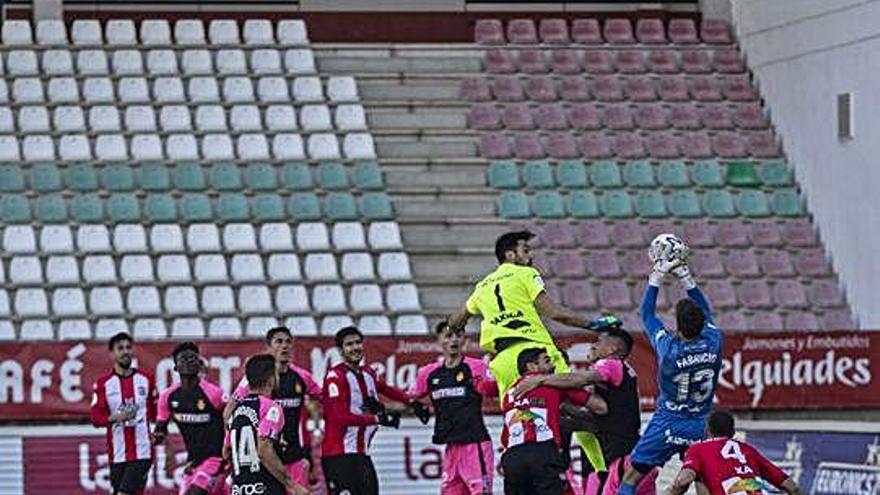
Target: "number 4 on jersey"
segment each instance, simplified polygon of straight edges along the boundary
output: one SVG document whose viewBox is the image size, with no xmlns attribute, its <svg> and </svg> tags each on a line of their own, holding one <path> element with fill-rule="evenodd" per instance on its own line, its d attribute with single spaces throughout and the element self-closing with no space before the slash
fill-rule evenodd
<svg viewBox="0 0 880 495">
<path fill-rule="evenodd" d="M 733 459 L 737 460 L 740 464 L 747 464 L 747 461 L 740 448 L 739 443 L 733 440 L 728 440 L 724 445 L 721 450 L 721 454 L 722 458 L 727 459 Z"/>
</svg>

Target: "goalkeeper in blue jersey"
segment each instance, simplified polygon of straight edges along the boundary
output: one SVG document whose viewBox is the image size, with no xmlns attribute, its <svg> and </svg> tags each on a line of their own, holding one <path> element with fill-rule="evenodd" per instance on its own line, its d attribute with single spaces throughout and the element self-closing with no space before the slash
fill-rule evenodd
<svg viewBox="0 0 880 495">
<path fill-rule="evenodd" d="M 698 287 L 686 263 L 688 248 L 680 239 L 670 234 L 663 234 L 652 241 L 649 253 L 653 266 L 640 310 L 645 332 L 657 355 L 659 395 L 655 412 L 644 433 L 631 454 L 631 467 L 626 471 L 618 491 L 618 495 L 634 495 L 639 480 L 654 467 L 662 467 L 674 454 L 684 452 L 690 444 L 704 438 L 705 423 L 711 409 L 722 360 L 722 333 L 713 323 L 708 302 Z M 689 297 L 676 303 L 676 330 L 667 329 L 654 312 L 660 284 L 668 276 L 676 277 Z"/>
</svg>

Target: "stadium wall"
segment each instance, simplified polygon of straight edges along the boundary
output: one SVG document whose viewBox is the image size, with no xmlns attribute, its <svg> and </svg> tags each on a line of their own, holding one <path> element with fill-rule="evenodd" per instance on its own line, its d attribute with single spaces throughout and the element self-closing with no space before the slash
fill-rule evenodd
<svg viewBox="0 0 880 495">
<path fill-rule="evenodd" d="M 877 191 L 880 186 L 880 170 L 877 165 L 880 136 L 880 94 L 877 90 L 880 79 L 880 2 L 873 0 L 734 0 L 732 7 L 735 25 L 742 49 L 772 112 L 772 118 L 807 199 L 823 240 L 832 255 L 834 268 L 839 274 L 861 328 L 880 328 L 880 299 L 876 298 L 880 269 L 876 256 L 880 241 L 880 217 L 877 213 Z M 854 139 L 839 141 L 837 127 L 837 94 L 851 92 L 854 96 Z"/>
</svg>

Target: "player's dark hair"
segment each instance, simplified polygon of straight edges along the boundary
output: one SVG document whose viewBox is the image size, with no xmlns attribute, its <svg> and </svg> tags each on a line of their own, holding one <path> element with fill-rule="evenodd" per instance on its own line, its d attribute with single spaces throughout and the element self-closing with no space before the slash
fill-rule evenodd
<svg viewBox="0 0 880 495">
<path fill-rule="evenodd" d="M 177 345 L 173 350 L 171 354 L 174 361 L 176 362 L 178 355 L 184 352 L 189 351 L 196 352 L 194 353 L 199 354 L 199 347 L 194 342 L 190 341 L 186 341 Z"/>
<path fill-rule="evenodd" d="M 502 235 L 496 240 L 495 247 L 495 254 L 499 263 L 505 262 L 505 254 L 506 252 L 515 250 L 519 241 L 528 241 L 535 237 L 536 235 L 526 230 L 521 231 L 509 232 Z"/>
<path fill-rule="evenodd" d="M 272 328 L 267 331 L 266 336 L 266 340 L 267 344 L 270 344 L 275 335 L 280 333 L 285 334 L 289 337 L 293 337 L 291 332 L 289 328 L 282 326 L 278 326 Z"/>
<path fill-rule="evenodd" d="M 345 338 L 352 335 L 356 335 L 363 339 L 363 334 L 357 327 L 353 326 L 347 326 L 337 331 L 335 335 L 335 345 L 341 349 L 343 345 Z"/>
<path fill-rule="evenodd" d="M 623 345 L 622 354 L 622 358 L 628 357 L 632 350 L 634 343 L 633 337 L 625 330 L 621 328 L 612 328 L 607 331 L 607 335 L 618 340 Z"/>
<path fill-rule="evenodd" d="M 266 354 L 259 354 L 250 357 L 246 363 L 245 369 L 245 373 L 249 386 L 256 388 L 264 387 L 269 383 L 271 378 L 275 373 L 275 360 L 273 356 Z"/>
<path fill-rule="evenodd" d="M 440 335 L 448 326 L 448 320 L 445 319 L 440 321 L 435 325 L 434 330 L 435 334 Z"/>
<path fill-rule="evenodd" d="M 685 339 L 691 339 L 699 337 L 705 324 L 706 320 L 705 314 L 693 300 L 686 298 L 678 301 L 676 305 L 676 322 L 678 331 Z"/>
<path fill-rule="evenodd" d="M 521 351 L 517 358 L 517 368 L 520 375 L 522 375 L 528 372 L 528 364 L 536 363 L 539 359 L 541 355 L 546 353 L 545 349 L 538 347 L 534 348 L 528 348 Z"/>
<path fill-rule="evenodd" d="M 735 419 L 731 414 L 725 411 L 716 411 L 711 413 L 707 421 L 709 432 L 713 437 L 719 437 L 732 438 L 735 433 Z"/>
<path fill-rule="evenodd" d="M 119 332 L 111 337 L 108 342 L 108 350 L 112 351 L 117 343 L 123 341 L 127 341 L 133 344 L 134 340 L 132 336 L 126 332 L 122 331 L 124 332 Z"/>
</svg>

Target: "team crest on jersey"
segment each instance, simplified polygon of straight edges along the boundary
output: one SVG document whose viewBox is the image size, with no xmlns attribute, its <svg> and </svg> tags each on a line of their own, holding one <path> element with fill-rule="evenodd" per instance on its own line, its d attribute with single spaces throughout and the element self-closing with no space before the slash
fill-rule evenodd
<svg viewBox="0 0 880 495">
<path fill-rule="evenodd" d="M 330 383 L 328 387 L 328 396 L 332 398 L 338 397 L 339 396 L 339 392 L 338 387 L 335 383 Z"/>
<path fill-rule="evenodd" d="M 280 409 L 277 407 L 271 407 L 267 413 L 267 419 L 270 421 L 275 422 L 279 421 L 280 417 Z"/>
<path fill-rule="evenodd" d="M 179 406 L 179 402 L 175 400 L 173 401 L 171 401 L 171 407 L 174 408 L 178 408 Z"/>
<path fill-rule="evenodd" d="M 294 387 L 294 389 L 295 393 L 299 394 L 302 393 L 302 388 L 300 384 L 298 383 L 296 383 Z"/>
<path fill-rule="evenodd" d="M 464 373 L 460 371 L 459 371 L 456 376 L 456 381 L 458 382 L 462 382 L 464 379 Z"/>
<path fill-rule="evenodd" d="M 196 404 L 196 408 L 201 411 L 205 409 L 206 405 L 203 399 L 199 398 Z"/>
<path fill-rule="evenodd" d="M 431 384 L 434 385 L 438 385 L 440 380 L 438 379 L 440 378 L 434 378 L 431 380 Z"/>
</svg>

